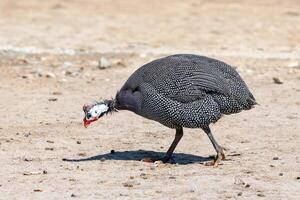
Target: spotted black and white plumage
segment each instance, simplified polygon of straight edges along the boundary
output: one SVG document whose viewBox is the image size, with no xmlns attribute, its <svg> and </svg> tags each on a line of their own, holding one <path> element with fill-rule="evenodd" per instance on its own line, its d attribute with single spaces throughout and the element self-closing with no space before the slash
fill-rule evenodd
<svg viewBox="0 0 300 200">
<path fill-rule="evenodd" d="M 141 67 L 132 74 L 118 93 L 116 98 L 117 100 L 117 108 L 122 109 L 129 109 L 137 114 L 160 123 L 171 128 L 185 127 L 190 128 L 200 128 L 205 127 L 221 118 L 222 114 L 230 114 L 235 113 L 252 108 L 256 103 L 253 96 L 244 82 L 234 68 L 220 61 L 208 57 L 186 54 L 179 54 L 170 56 L 153 61 Z"/>
<path fill-rule="evenodd" d="M 209 127 L 210 124 L 218 121 L 224 114 L 228 115 L 242 111 L 251 109 L 256 103 L 255 99 L 244 82 L 234 68 L 223 62 L 207 57 L 188 54 L 178 54 L 155 60 L 141 67 L 132 74 L 117 94 L 115 100 L 107 100 L 98 104 L 105 104 L 109 108 L 107 112 L 111 112 L 117 110 L 129 110 L 139 115 L 149 119 L 154 120 L 168 127 L 176 129 L 176 134 L 174 140 L 162 161 L 166 162 L 170 159 L 172 154 L 178 143 L 183 135 L 183 127 L 192 128 L 201 128 L 208 136 L 217 152 L 217 156 L 214 163 L 216 166 L 225 156 L 222 147 L 217 143 L 212 134 Z M 90 112 L 85 109 L 86 117 Z"/>
</svg>

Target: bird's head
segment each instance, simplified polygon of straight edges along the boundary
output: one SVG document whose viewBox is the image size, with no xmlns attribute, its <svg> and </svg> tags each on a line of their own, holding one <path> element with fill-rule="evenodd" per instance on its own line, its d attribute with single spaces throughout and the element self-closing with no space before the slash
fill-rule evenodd
<svg viewBox="0 0 300 200">
<path fill-rule="evenodd" d="M 92 104 L 86 104 L 83 106 L 83 110 L 85 115 L 83 121 L 86 128 L 93 122 L 98 120 L 100 118 L 105 114 L 107 114 L 113 110 L 114 110 L 113 107 L 112 100 L 106 100 L 104 101 Z"/>
</svg>

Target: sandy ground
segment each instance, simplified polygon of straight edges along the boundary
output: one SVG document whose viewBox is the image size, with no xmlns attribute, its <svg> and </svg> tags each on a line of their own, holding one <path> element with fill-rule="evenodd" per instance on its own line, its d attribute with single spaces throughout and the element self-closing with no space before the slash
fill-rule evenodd
<svg viewBox="0 0 300 200">
<path fill-rule="evenodd" d="M 265 0 L 258 3 L 251 1 L 131 1 L 79 1 L 71 0 L 65 1 L 1 0 L 0 5 L 0 106 L 0 199 L 273 199 L 300 199 L 300 11 L 300 2 L 296 0 L 280 1 Z M 174 155 L 175 164 L 156 165 L 140 162 L 143 157 L 162 156 L 174 138 L 174 131 L 159 124 L 125 111 L 108 116 L 86 129 L 82 125 L 82 105 L 93 100 L 112 97 L 131 73 L 141 65 L 156 58 L 175 53 L 185 53 L 189 52 L 212 56 L 235 66 L 247 83 L 260 104 L 253 110 L 225 117 L 211 127 L 219 143 L 228 148 L 226 161 L 216 168 L 204 166 L 204 162 L 215 153 L 206 135 L 199 129 L 185 129 L 185 134 Z M 112 67 L 100 70 L 97 66 L 101 58 L 108 60 Z M 282 84 L 275 84 L 272 78 L 279 78 Z M 63 161 L 64 157 L 73 161 Z"/>
</svg>

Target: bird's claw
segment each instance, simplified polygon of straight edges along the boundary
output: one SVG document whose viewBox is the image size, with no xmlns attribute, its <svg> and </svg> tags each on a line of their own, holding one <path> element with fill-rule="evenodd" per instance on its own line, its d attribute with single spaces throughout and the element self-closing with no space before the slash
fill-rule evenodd
<svg viewBox="0 0 300 200">
<path fill-rule="evenodd" d="M 212 166 L 216 167 L 221 164 L 221 160 L 225 160 L 225 154 L 224 152 L 225 148 L 221 147 L 220 147 L 219 151 L 218 151 L 216 156 L 215 156 L 214 160 L 210 161 L 204 163 L 205 166 Z"/>
</svg>

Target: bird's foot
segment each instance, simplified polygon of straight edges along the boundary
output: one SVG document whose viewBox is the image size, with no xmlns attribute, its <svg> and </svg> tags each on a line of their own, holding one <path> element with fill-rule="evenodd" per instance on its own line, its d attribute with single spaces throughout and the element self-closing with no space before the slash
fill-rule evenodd
<svg viewBox="0 0 300 200">
<path fill-rule="evenodd" d="M 225 160 L 225 154 L 224 152 L 225 148 L 221 147 L 220 147 L 218 151 L 216 156 L 215 156 L 214 160 L 210 161 L 204 163 L 204 165 L 208 166 L 212 166 L 216 167 L 221 164 L 221 160 Z"/>
</svg>

